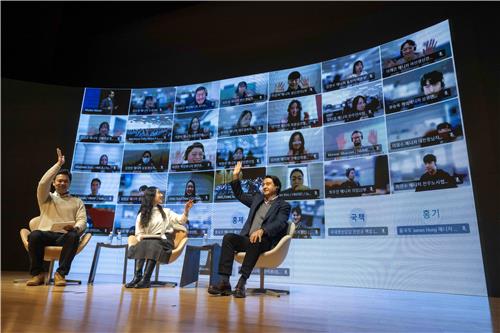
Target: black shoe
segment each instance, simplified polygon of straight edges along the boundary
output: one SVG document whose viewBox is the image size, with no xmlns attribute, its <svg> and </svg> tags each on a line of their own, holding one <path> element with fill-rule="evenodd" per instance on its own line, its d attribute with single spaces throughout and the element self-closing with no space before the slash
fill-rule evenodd
<svg viewBox="0 0 500 333">
<path fill-rule="evenodd" d="M 242 278 L 240 278 L 237 285 L 236 286 L 233 295 L 236 298 L 245 298 L 246 296 L 246 290 L 245 286 L 246 284 L 246 280 Z"/>
<path fill-rule="evenodd" d="M 134 288 L 140 289 L 143 288 L 150 288 L 151 284 L 150 279 L 155 267 L 156 267 L 156 262 L 157 261 L 148 259 L 146 262 L 146 265 L 144 271 L 144 275 L 140 281 L 136 284 L 135 284 Z"/>
<path fill-rule="evenodd" d="M 137 284 L 141 281 L 143 277 L 142 274 L 140 275 L 135 275 L 133 279 L 129 283 L 125 284 L 125 288 L 134 288 L 136 284 Z"/>
<path fill-rule="evenodd" d="M 144 259 L 136 259 L 135 262 L 135 271 L 133 280 L 126 284 L 125 285 L 126 288 L 134 288 L 136 284 L 140 282 L 143 276 L 142 270 L 144 265 L 145 261 Z"/>
<path fill-rule="evenodd" d="M 227 296 L 232 295 L 231 286 L 229 282 L 220 281 L 218 285 L 210 285 L 208 289 L 208 293 L 212 295 L 216 295 Z"/>
</svg>

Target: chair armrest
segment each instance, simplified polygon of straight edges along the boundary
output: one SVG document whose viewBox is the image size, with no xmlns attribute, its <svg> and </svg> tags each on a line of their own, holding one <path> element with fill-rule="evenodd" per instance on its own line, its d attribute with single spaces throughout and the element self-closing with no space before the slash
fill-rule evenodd
<svg viewBox="0 0 500 333">
<path fill-rule="evenodd" d="M 20 230 L 20 236 L 22 240 L 24 246 L 27 251 L 28 251 L 28 237 L 31 232 L 28 229 L 24 228 Z"/>
<path fill-rule="evenodd" d="M 187 243 L 188 239 L 187 237 L 186 237 L 181 240 L 180 241 L 178 245 L 173 250 L 169 259 L 169 264 L 175 261 L 182 253 Z"/>
<path fill-rule="evenodd" d="M 81 237 L 79 245 L 76 254 L 77 252 L 77 254 L 81 252 L 89 242 L 92 237 L 92 234 L 90 233 L 86 233 Z"/>
<path fill-rule="evenodd" d="M 136 236 L 135 235 L 131 235 L 129 236 L 128 237 L 128 244 L 129 248 L 131 246 L 137 245 L 136 244 L 139 242 Z"/>
</svg>

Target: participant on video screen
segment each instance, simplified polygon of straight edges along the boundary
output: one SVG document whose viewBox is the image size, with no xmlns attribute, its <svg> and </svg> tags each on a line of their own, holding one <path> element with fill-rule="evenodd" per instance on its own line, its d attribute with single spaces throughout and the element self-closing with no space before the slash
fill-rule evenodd
<svg viewBox="0 0 500 333">
<path fill-rule="evenodd" d="M 191 199 L 195 199 L 196 197 L 196 185 L 194 181 L 193 180 L 190 180 L 186 183 L 185 188 L 184 197 Z"/>
<path fill-rule="evenodd" d="M 364 70 L 364 65 L 363 61 L 359 60 L 358 60 L 353 64 L 352 73 L 347 78 L 347 79 L 356 78 L 363 75 L 367 75 L 368 73 L 368 72 Z"/>
<path fill-rule="evenodd" d="M 233 96 L 233 99 L 238 99 L 236 100 L 240 101 L 247 98 L 255 96 L 255 92 L 249 89 L 246 81 L 240 81 L 237 86 L 237 87 Z M 242 102 L 238 102 L 239 105 Z"/>
<path fill-rule="evenodd" d="M 91 180 L 91 184 L 90 185 L 91 191 L 90 195 L 92 196 L 96 196 L 100 195 L 99 192 L 101 185 L 101 181 L 99 178 L 95 178 Z"/>
<path fill-rule="evenodd" d="M 184 154 L 183 159 L 183 164 L 192 163 L 201 163 L 205 161 L 205 152 L 203 144 L 199 142 L 195 142 L 187 148 Z"/>
<path fill-rule="evenodd" d="M 215 106 L 215 102 L 211 101 L 207 98 L 208 94 L 208 89 L 203 86 L 199 86 L 195 91 L 195 97 L 190 100 L 189 99 L 186 103 L 186 110 L 198 110 L 214 108 Z"/>
<path fill-rule="evenodd" d="M 283 194 L 287 194 L 302 191 L 310 190 L 310 188 L 309 187 L 304 185 L 304 174 L 302 170 L 297 168 L 290 173 L 290 181 L 291 187 L 286 189 L 281 193 Z"/>
<path fill-rule="evenodd" d="M 110 128 L 110 124 L 107 121 L 100 123 L 98 131 L 98 133 L 94 135 L 89 136 L 82 140 L 80 141 L 83 142 L 107 143 L 117 143 L 120 141 L 120 137 L 117 137 L 109 135 Z"/>
<path fill-rule="evenodd" d="M 308 112 L 304 112 L 303 118 L 302 115 L 302 103 L 298 100 L 293 99 L 289 104 L 287 110 L 287 116 L 282 120 L 282 124 L 285 125 L 287 130 L 292 130 L 301 128 L 309 125 L 309 121 L 310 117 Z"/>
<path fill-rule="evenodd" d="M 156 171 L 158 170 L 152 158 L 152 153 L 149 151 L 144 151 L 142 157 L 139 161 L 136 162 L 135 166 L 139 167 L 143 171 Z"/>
<path fill-rule="evenodd" d="M 142 107 L 145 110 L 144 113 L 151 112 L 154 110 L 158 109 L 158 103 L 156 97 L 151 95 L 147 95 L 149 96 L 145 96 L 144 99 Z"/>
<path fill-rule="evenodd" d="M 295 224 L 295 232 L 293 236 L 293 238 L 300 239 L 310 239 L 312 238 L 305 221 L 303 220 L 302 215 L 302 210 L 300 206 L 296 206 L 292 208 L 291 212 L 291 216 L 292 218 L 290 222 Z"/>
<path fill-rule="evenodd" d="M 432 140 L 424 141 L 420 144 L 421 147 L 425 147 L 444 143 L 448 143 L 456 141 L 458 136 L 456 135 L 454 130 L 451 124 L 447 122 L 442 122 L 437 125 L 435 130 L 430 131 L 423 136 L 423 138 L 432 138 Z M 437 136 L 437 141 L 436 139 Z"/>
<path fill-rule="evenodd" d="M 114 91 L 109 91 L 107 97 L 106 97 L 101 101 L 100 106 L 101 109 L 103 113 L 111 114 L 114 111 L 118 109 L 118 105 L 114 105 L 114 99 L 115 95 Z"/>
<path fill-rule="evenodd" d="M 435 39 L 431 39 L 424 42 L 422 46 L 423 48 L 421 52 L 417 51 L 417 46 L 414 40 L 408 39 L 401 44 L 400 49 L 400 57 L 395 59 L 389 59 L 385 67 L 390 67 L 404 64 L 417 59 L 423 56 L 433 53 L 437 45 L 437 41 Z"/>
<path fill-rule="evenodd" d="M 339 150 L 350 149 L 354 149 L 355 153 L 360 152 L 361 149 L 367 146 L 363 144 L 363 134 L 360 130 L 356 130 L 351 133 L 351 140 L 352 144 L 346 148 L 346 141 L 343 134 L 339 135 L 337 138 L 337 145 Z M 370 130 L 368 138 L 368 143 L 372 146 L 377 146 L 377 134 L 376 130 Z"/>
<path fill-rule="evenodd" d="M 91 171 L 94 172 L 111 172 L 118 171 L 118 170 L 117 166 L 112 166 L 108 164 L 108 159 L 109 161 L 108 155 L 104 154 L 99 157 L 99 163 L 92 168 Z"/>
<path fill-rule="evenodd" d="M 430 72 L 425 73 L 421 78 L 420 82 L 421 92 L 426 96 L 436 94 L 440 98 L 444 97 L 444 90 L 445 86 L 443 73 L 435 70 Z"/>
<path fill-rule="evenodd" d="M 238 130 L 238 132 L 243 132 L 246 134 L 253 134 L 257 133 L 257 129 L 253 126 L 251 126 L 251 123 L 253 115 L 251 111 L 249 110 L 243 110 L 239 117 L 239 118 L 234 128 Z"/>
<path fill-rule="evenodd" d="M 299 91 L 303 89 L 309 89 L 308 94 L 316 94 L 316 90 L 315 90 L 314 86 L 310 86 L 309 79 L 301 75 L 300 71 L 292 71 L 288 76 L 288 86 L 285 91 L 285 82 L 278 82 L 275 87 L 275 93 L 286 92 L 294 92 Z"/>
<path fill-rule="evenodd" d="M 351 105 L 346 104 L 346 105 L 342 113 L 342 115 L 346 122 L 355 121 L 368 118 L 373 118 L 380 104 L 379 100 L 377 98 L 371 97 L 369 103 L 367 97 L 361 95 L 357 95 L 353 100 Z"/>
<path fill-rule="evenodd" d="M 457 187 L 457 185 L 454 177 L 450 176 L 446 171 L 437 168 L 437 160 L 435 155 L 431 154 L 426 154 L 423 158 L 425 169 L 425 173 L 420 177 L 419 182 L 415 190 L 416 192 L 423 191 L 453 188 Z"/>
<path fill-rule="evenodd" d="M 297 131 L 297 132 L 292 133 L 289 140 L 289 150 L 287 155 L 291 157 L 295 156 L 299 156 L 308 154 L 308 152 L 305 148 L 305 141 L 304 137 L 302 133 Z M 293 162 L 293 159 L 289 160 Z"/>
<path fill-rule="evenodd" d="M 357 188 L 361 186 L 359 182 L 355 180 L 356 176 L 355 169 L 353 168 L 348 168 L 345 174 L 347 179 L 340 185 L 341 188 L 346 189 Z M 354 194 L 360 196 L 361 196 L 361 193 Z"/>
</svg>

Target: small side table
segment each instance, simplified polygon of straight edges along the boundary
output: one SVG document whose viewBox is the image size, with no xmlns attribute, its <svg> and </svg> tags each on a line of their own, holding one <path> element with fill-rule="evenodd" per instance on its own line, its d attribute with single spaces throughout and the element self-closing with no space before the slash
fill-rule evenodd
<svg viewBox="0 0 500 333">
<path fill-rule="evenodd" d="M 101 242 L 97 242 L 95 250 L 93 260 L 88 280 L 88 284 L 92 285 L 94 281 L 101 249 L 102 248 L 120 249 L 125 248 L 124 259 L 124 264 L 123 273 L 122 284 L 126 284 L 127 261 L 128 248 L 128 244 L 115 245 L 107 243 Z"/>
<path fill-rule="evenodd" d="M 207 263 L 209 263 L 209 276 L 210 274 L 209 282 L 212 286 L 219 282 L 220 278 L 217 272 L 220 257 L 221 249 L 220 245 L 216 243 L 207 245 L 199 246 L 187 245 L 184 260 L 180 284 L 180 287 L 183 287 L 194 282 L 198 281 L 200 266 L 200 255 L 201 251 L 208 251 Z"/>
</svg>

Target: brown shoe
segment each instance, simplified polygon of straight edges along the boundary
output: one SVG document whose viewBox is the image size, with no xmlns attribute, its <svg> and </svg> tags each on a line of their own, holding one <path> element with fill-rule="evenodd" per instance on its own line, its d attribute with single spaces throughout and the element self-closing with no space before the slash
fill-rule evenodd
<svg viewBox="0 0 500 333">
<path fill-rule="evenodd" d="M 66 286 L 66 281 L 65 277 L 57 272 L 54 275 L 54 285 L 57 286 Z"/>
<path fill-rule="evenodd" d="M 33 276 L 32 277 L 32 278 L 27 281 L 26 285 L 29 286 L 36 286 L 44 284 L 45 276 L 45 275 L 43 272 L 37 275 Z"/>
</svg>

